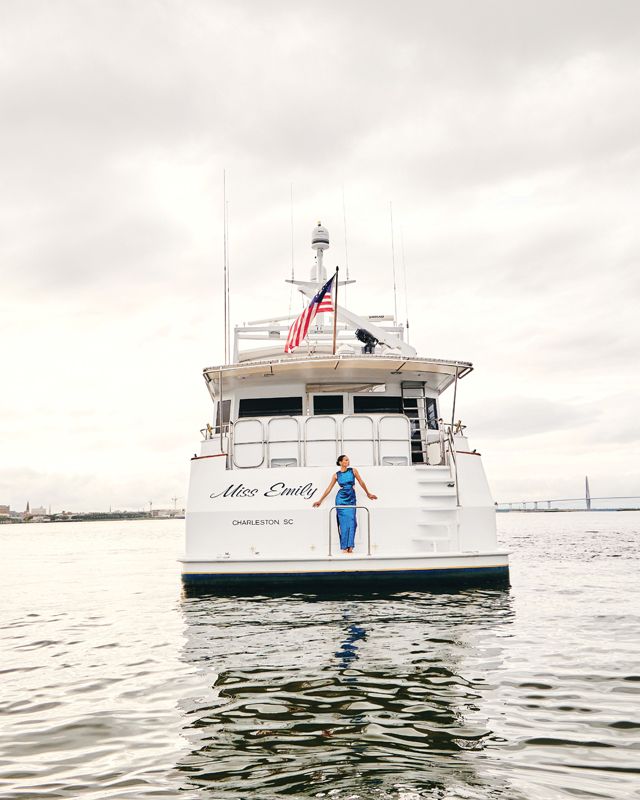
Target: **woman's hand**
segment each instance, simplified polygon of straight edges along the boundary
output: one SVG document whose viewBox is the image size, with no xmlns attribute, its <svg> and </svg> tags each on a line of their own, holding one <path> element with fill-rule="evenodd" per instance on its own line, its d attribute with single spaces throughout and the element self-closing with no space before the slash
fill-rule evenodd
<svg viewBox="0 0 640 800">
<path fill-rule="evenodd" d="M 313 503 L 313 508 L 317 508 L 320 507 L 322 501 L 320 500 L 317 501 Z"/>
<path fill-rule="evenodd" d="M 372 500 L 376 500 L 378 499 L 376 495 L 369 493 L 367 493 L 367 495 L 368 499 Z"/>
</svg>

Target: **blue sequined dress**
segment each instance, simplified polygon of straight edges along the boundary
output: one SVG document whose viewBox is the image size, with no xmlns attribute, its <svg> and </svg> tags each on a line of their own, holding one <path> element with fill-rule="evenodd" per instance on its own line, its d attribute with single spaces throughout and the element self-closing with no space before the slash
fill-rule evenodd
<svg viewBox="0 0 640 800">
<path fill-rule="evenodd" d="M 342 550 L 349 548 L 354 546 L 355 536 L 357 525 L 356 497 L 354 488 L 355 480 L 353 470 L 350 466 L 344 472 L 340 470 L 335 474 L 340 488 L 336 496 L 335 506 L 353 506 L 353 508 L 336 508 L 340 540 L 340 546 Z"/>
</svg>

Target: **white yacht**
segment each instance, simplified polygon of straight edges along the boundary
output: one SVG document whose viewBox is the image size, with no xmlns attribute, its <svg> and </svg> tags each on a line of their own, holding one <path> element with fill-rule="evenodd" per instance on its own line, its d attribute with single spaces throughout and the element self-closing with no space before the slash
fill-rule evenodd
<svg viewBox="0 0 640 800">
<path fill-rule="evenodd" d="M 338 303 L 348 282 L 335 280 L 334 313 L 317 313 L 303 344 L 292 353 L 284 353 L 294 315 L 269 318 L 235 326 L 232 362 L 204 369 L 204 378 L 214 406 L 211 423 L 203 429 L 199 453 L 192 458 L 186 518 L 186 547 L 181 566 L 185 586 L 260 591 L 288 585 L 321 592 L 325 588 L 396 585 L 428 589 L 445 579 L 466 582 L 508 581 L 508 553 L 498 547 L 494 506 L 479 452 L 471 448 L 464 426 L 454 423 L 458 382 L 472 371 L 472 363 L 419 356 L 405 338 L 405 329 L 391 316 L 358 316 Z M 335 490 L 318 509 L 312 504 L 321 497 L 337 469 L 336 458 L 345 453 L 377 499 L 371 500 L 356 486 L 357 528 L 353 552 L 342 552 L 338 538 Z M 316 258 L 308 281 L 290 281 L 309 299 L 328 281 L 322 255 L 329 245 L 328 231 L 318 223 L 311 236 Z M 447 390 L 453 393 L 453 413 L 448 423 L 441 418 L 440 397 Z"/>
</svg>

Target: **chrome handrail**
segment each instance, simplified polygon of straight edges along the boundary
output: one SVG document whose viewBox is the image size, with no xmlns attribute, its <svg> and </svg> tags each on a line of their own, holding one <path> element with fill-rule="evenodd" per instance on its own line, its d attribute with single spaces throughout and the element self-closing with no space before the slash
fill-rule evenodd
<svg viewBox="0 0 640 800">
<path fill-rule="evenodd" d="M 328 556 L 332 557 L 332 523 L 331 525 L 332 516 L 331 511 L 341 508 L 347 508 L 364 509 L 367 513 L 367 555 L 371 557 L 371 541 L 370 518 L 370 512 L 368 506 L 356 505 L 333 505 L 329 511 L 329 527 Z"/>
<path fill-rule="evenodd" d="M 407 444 L 409 455 L 409 466 L 412 462 L 413 444 L 411 437 L 413 419 L 405 414 L 383 414 L 378 417 L 362 414 L 349 414 L 347 415 L 323 415 L 319 418 L 332 420 L 335 436 L 327 439 L 308 439 L 308 425 L 316 416 L 298 417 L 291 415 L 272 417 L 265 420 L 258 417 L 243 417 L 235 422 L 230 422 L 214 428 L 215 435 L 219 434 L 226 439 L 228 462 L 228 466 L 240 469 L 256 468 L 265 465 L 270 467 L 270 445 L 289 443 L 296 445 L 298 466 L 307 466 L 307 445 L 313 442 L 335 442 L 336 456 L 345 446 L 344 425 L 346 420 L 353 418 L 368 420 L 371 426 L 372 435 L 361 438 L 347 438 L 346 442 L 365 442 L 372 446 L 372 465 L 382 465 L 382 443 L 387 442 L 402 442 Z M 450 424 L 439 421 L 438 438 L 432 442 L 423 439 L 425 463 L 430 464 L 428 449 L 430 445 L 440 445 L 440 464 L 447 464 L 446 450 L 452 451 L 452 457 L 455 463 L 455 445 L 453 441 L 454 432 Z M 269 440 L 270 425 L 280 419 L 293 419 L 297 424 L 297 439 Z M 261 444 L 262 450 L 262 460 L 251 467 L 241 466 L 236 463 L 236 446 Z M 237 443 L 235 439 L 234 425 L 250 421 L 259 422 L 263 439 Z M 407 439 L 389 438 L 381 436 L 381 423 L 386 419 L 403 418 L 407 425 Z"/>
<path fill-rule="evenodd" d="M 460 506 L 459 490 L 458 481 L 457 458 L 455 452 L 455 444 L 452 430 L 453 429 L 449 428 L 448 433 L 448 441 L 451 458 L 453 463 L 454 471 L 454 478 L 456 493 L 456 505 Z"/>
<path fill-rule="evenodd" d="M 211 440 L 220 434 L 220 427 L 219 423 L 214 426 L 207 422 L 205 428 L 199 430 L 203 438 L 203 441 Z M 228 433 L 230 426 L 234 423 L 228 422 L 222 424 L 222 433 Z"/>
</svg>

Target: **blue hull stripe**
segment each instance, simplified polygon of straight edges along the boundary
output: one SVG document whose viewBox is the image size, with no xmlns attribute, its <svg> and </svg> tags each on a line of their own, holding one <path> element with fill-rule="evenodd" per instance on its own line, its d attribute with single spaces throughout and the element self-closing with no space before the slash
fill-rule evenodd
<svg viewBox="0 0 640 800">
<path fill-rule="evenodd" d="M 495 578 L 508 579 L 509 569 L 508 565 L 494 566 L 464 567 L 375 571 L 350 571 L 271 573 L 182 573 L 182 579 L 185 585 L 193 585 L 205 583 L 219 585 L 271 585 L 299 583 L 311 584 L 344 583 L 367 583 L 376 582 L 381 583 L 392 582 L 396 583 L 409 582 L 414 583 L 418 581 L 426 586 L 439 580 L 476 580 L 484 578 Z"/>
</svg>

